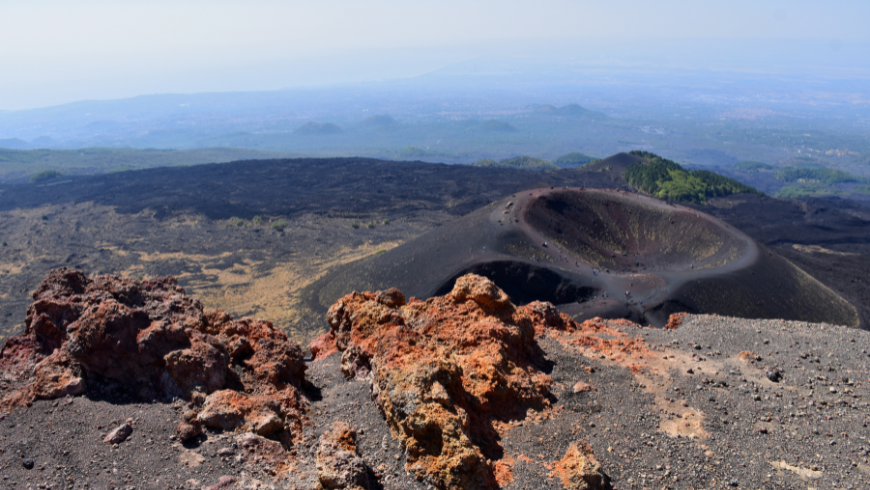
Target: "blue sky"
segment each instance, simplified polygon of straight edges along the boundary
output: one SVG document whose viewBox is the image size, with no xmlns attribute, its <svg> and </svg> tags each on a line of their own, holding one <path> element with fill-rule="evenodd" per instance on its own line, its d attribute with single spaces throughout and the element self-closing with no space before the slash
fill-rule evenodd
<svg viewBox="0 0 870 490">
<path fill-rule="evenodd" d="M 459 1 L 375 0 L 243 1 L 199 0 L 153 1 L 47 0 L 16 1 L 0 0 L 0 109 L 9 110 L 45 106 L 82 99 L 106 99 L 153 93 L 277 89 L 287 87 L 418 75 L 456 61 L 483 54 L 506 53 L 531 43 L 562 42 L 581 50 L 587 40 L 642 44 L 665 39 L 752 39 L 815 40 L 835 48 L 870 42 L 870 33 L 865 24 L 870 17 L 870 2 L 839 0 L 818 1 L 672 0 L 642 1 L 617 0 Z"/>
</svg>

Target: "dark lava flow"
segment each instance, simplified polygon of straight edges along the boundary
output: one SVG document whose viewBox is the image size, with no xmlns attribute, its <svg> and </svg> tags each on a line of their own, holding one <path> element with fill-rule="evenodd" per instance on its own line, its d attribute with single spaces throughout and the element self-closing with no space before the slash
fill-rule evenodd
<svg viewBox="0 0 870 490">
<path fill-rule="evenodd" d="M 310 308 L 321 313 L 347 292 L 397 287 L 410 296 L 426 298 L 450 291 L 456 278 L 470 271 L 493 279 L 519 305 L 536 299 L 549 301 L 580 321 L 591 317 L 624 318 L 661 327 L 674 312 L 711 313 L 748 318 L 775 318 L 828 323 L 858 327 L 861 319 L 853 306 L 821 283 L 735 228 L 697 210 L 622 191 L 575 188 L 547 188 L 519 192 L 436 229 L 390 251 L 359 261 L 332 272 L 308 287 L 303 296 Z"/>
</svg>

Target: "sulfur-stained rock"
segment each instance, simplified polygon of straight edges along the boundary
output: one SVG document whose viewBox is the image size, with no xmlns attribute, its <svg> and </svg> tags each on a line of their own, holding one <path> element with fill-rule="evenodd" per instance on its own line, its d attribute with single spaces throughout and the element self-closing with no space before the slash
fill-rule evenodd
<svg viewBox="0 0 870 490">
<path fill-rule="evenodd" d="M 535 324 L 526 310 L 514 307 L 505 293 L 486 278 L 468 274 L 458 279 L 452 292 L 445 296 L 407 303 L 398 291 L 349 294 L 331 307 L 326 317 L 333 329 L 315 342 L 321 353 L 333 348 L 342 351 L 342 369 L 346 375 L 369 380 L 375 401 L 388 422 L 394 435 L 404 444 L 408 458 L 407 469 L 439 488 L 484 489 L 496 488 L 493 465 L 489 462 L 499 450 L 493 422 L 524 419 L 528 410 L 542 410 L 549 406 L 551 379 L 537 368 L 543 360 L 535 339 Z M 553 315 L 544 303 L 537 306 L 555 322 L 571 322 L 558 315 Z"/>
<path fill-rule="evenodd" d="M 555 463 L 553 474 L 559 478 L 566 490 L 603 490 L 609 488 L 609 478 L 602 472 L 600 463 L 594 456 L 591 446 L 585 440 L 570 445 L 564 457 L 559 461 Z"/>
<path fill-rule="evenodd" d="M 63 268 L 51 271 L 33 295 L 34 302 L 28 308 L 24 334 L 8 340 L 0 351 L 0 375 L 10 381 L 0 395 L 0 409 L 28 405 L 34 401 L 84 393 L 91 377 L 113 380 L 142 398 L 167 400 L 178 397 L 187 400 L 194 406 L 204 405 L 199 416 L 187 418 L 179 424 L 178 434 L 183 440 L 199 435 L 202 424 L 226 430 L 242 429 L 278 438 L 290 445 L 300 433 L 306 403 L 300 392 L 304 379 L 305 367 L 302 349 L 268 321 L 248 319 L 235 320 L 220 310 L 205 312 L 201 303 L 183 291 L 172 276 L 143 281 L 107 275 L 89 279 L 80 272 Z"/>
<path fill-rule="evenodd" d="M 336 422 L 321 438 L 316 452 L 317 488 L 322 490 L 331 489 L 366 490 L 370 488 L 368 477 L 368 470 L 364 461 L 358 454 L 356 444 L 356 432 L 343 422 Z"/>
</svg>

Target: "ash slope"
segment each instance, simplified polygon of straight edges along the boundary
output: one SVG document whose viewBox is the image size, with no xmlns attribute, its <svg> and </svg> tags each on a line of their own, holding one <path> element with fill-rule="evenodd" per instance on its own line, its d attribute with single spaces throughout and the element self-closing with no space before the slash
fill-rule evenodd
<svg viewBox="0 0 870 490">
<path fill-rule="evenodd" d="M 395 286 L 414 297 L 427 298 L 448 292 L 457 278 L 471 272 L 491 278 L 520 305 L 535 300 L 550 301 L 578 320 L 599 316 L 627 319 L 662 326 L 674 312 L 711 313 L 748 318 L 777 318 L 860 327 L 861 320 L 854 306 L 783 258 L 768 251 L 745 234 L 715 218 L 687 207 L 670 205 L 648 197 L 621 192 L 573 188 L 549 188 L 519 192 L 436 229 L 397 248 L 331 272 L 307 288 L 302 297 L 313 311 L 323 312 L 340 297 L 351 291 L 377 290 Z"/>
</svg>

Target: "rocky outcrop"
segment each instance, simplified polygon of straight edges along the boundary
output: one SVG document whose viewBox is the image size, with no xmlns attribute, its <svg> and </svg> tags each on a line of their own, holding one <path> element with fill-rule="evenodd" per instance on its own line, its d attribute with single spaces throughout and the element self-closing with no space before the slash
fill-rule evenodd
<svg viewBox="0 0 870 490">
<path fill-rule="evenodd" d="M 352 490 L 368 490 L 370 486 L 368 478 L 368 470 L 364 461 L 357 452 L 356 437 L 356 432 L 344 422 L 336 422 L 321 438 L 316 452 L 317 488 L 323 490 L 341 489 Z"/>
<path fill-rule="evenodd" d="M 236 320 L 220 310 L 205 312 L 199 301 L 187 295 L 172 277 L 142 281 L 105 275 L 90 279 L 80 272 L 63 268 L 52 271 L 33 294 L 34 301 L 28 309 L 24 334 L 8 340 L 0 351 L 0 373 L 6 387 L 0 394 L 0 408 L 28 405 L 35 400 L 85 393 L 89 380 L 111 380 L 139 399 L 158 400 L 183 399 L 189 401 L 194 414 L 186 414 L 178 429 L 182 439 L 193 437 L 201 431 L 200 425 L 227 430 L 245 429 L 290 443 L 301 428 L 305 402 L 300 393 L 305 371 L 302 350 L 268 321 L 247 319 Z"/>
<path fill-rule="evenodd" d="M 602 471 L 599 461 L 595 458 L 591 446 L 583 440 L 577 443 L 572 443 L 561 460 L 555 463 L 553 473 L 562 481 L 563 487 L 567 490 L 604 490 L 610 488 L 609 479 Z"/>
<path fill-rule="evenodd" d="M 347 376 L 369 380 L 375 400 L 396 438 L 405 446 L 408 470 L 439 488 L 487 489 L 496 487 L 492 461 L 500 451 L 494 423 L 524 419 L 528 410 L 544 410 L 549 406 L 551 379 L 538 369 L 543 357 L 535 339 L 535 332 L 544 317 L 555 323 L 570 321 L 542 303 L 526 309 L 515 307 L 504 292 L 487 279 L 479 276 L 467 275 L 458 279 L 452 293 L 425 301 L 413 300 L 407 303 L 402 293 L 395 289 L 379 292 L 355 293 L 345 296 L 330 308 L 327 317 L 332 330 L 315 342 L 319 352 L 341 351 L 342 370 Z"/>
</svg>

